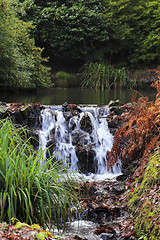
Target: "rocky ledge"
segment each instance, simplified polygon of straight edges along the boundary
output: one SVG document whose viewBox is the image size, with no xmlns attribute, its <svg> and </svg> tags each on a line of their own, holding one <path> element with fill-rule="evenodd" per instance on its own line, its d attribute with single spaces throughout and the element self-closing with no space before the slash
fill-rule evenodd
<svg viewBox="0 0 160 240">
<path fill-rule="evenodd" d="M 27 126 L 32 129 L 35 128 L 40 127 L 41 123 L 40 118 L 40 112 L 44 107 L 38 103 L 22 104 L 24 103 L 8 103 L 0 102 L 0 119 L 4 119 L 4 118 L 8 117 L 12 118 L 15 123 L 24 126 L 28 125 Z"/>
</svg>

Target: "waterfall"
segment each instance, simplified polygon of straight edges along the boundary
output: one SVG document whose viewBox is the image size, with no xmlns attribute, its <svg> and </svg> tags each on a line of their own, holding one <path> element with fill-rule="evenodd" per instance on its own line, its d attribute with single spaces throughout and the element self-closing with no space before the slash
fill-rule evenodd
<svg viewBox="0 0 160 240">
<path fill-rule="evenodd" d="M 105 117 L 109 112 L 108 107 L 86 106 L 79 107 L 73 105 L 73 108 L 67 106 L 67 108 L 62 105 L 62 107 L 58 106 L 46 106 L 41 112 L 42 128 L 39 132 L 39 138 L 40 146 L 44 151 L 44 155 L 42 161 L 44 161 L 48 154 L 55 155 L 55 161 L 64 161 L 70 168 L 74 170 L 79 171 L 87 175 L 90 174 L 98 175 L 113 174 L 119 174 L 120 170 L 116 166 L 111 170 L 107 173 L 107 152 L 111 150 L 113 142 L 113 137 L 109 130 L 107 122 Z"/>
</svg>

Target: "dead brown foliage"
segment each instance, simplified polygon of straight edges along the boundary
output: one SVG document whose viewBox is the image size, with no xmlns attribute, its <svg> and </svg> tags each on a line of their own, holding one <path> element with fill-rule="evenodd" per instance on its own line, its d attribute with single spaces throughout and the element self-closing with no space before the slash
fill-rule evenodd
<svg viewBox="0 0 160 240">
<path fill-rule="evenodd" d="M 151 85 L 157 88 L 157 93 L 155 101 L 148 101 L 148 98 L 144 97 L 139 99 L 135 108 L 130 112 L 124 113 L 122 117 L 125 123 L 115 133 L 113 146 L 111 151 L 109 154 L 109 158 L 108 169 L 110 168 L 120 159 L 123 161 L 127 161 L 131 162 L 137 160 L 139 161 L 138 165 L 142 168 L 146 163 L 148 159 L 149 154 L 157 147 L 159 147 L 160 139 L 160 80 L 158 80 Z M 158 78 L 160 79 L 160 70 L 150 70 L 155 71 L 158 75 Z"/>
</svg>

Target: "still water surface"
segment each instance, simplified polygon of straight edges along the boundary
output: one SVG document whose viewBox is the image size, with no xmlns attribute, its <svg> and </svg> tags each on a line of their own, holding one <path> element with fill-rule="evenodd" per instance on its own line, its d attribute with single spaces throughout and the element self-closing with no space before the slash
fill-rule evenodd
<svg viewBox="0 0 160 240">
<path fill-rule="evenodd" d="M 90 89 L 75 89 L 77 88 L 71 89 L 67 89 L 53 88 L 51 89 L 39 89 L 36 91 L 17 93 L 0 92 L 0 101 L 6 102 L 10 102 L 31 103 L 38 102 L 42 104 L 51 105 L 60 105 L 64 103 L 65 102 L 77 104 L 91 104 L 104 105 L 108 104 L 110 100 L 114 100 L 119 99 L 121 103 L 125 103 L 131 101 L 132 93 L 133 95 L 133 90 L 125 89 L 121 89 L 103 90 L 105 91 Z M 150 88 L 139 90 L 139 94 L 136 96 L 139 97 L 142 95 L 144 96 L 148 96 L 151 100 L 155 99 L 156 92 L 154 88 L 148 87 Z"/>
</svg>

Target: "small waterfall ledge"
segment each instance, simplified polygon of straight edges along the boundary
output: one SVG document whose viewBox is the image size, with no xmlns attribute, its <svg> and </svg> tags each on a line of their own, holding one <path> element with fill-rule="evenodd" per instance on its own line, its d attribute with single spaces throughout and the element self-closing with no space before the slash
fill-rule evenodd
<svg viewBox="0 0 160 240">
<path fill-rule="evenodd" d="M 55 156 L 55 161 L 63 161 L 73 170 L 79 171 L 85 175 L 88 179 L 88 181 L 90 177 L 101 180 L 105 178 L 111 178 L 121 174 L 121 163 L 118 167 L 115 166 L 107 172 L 107 164 L 108 160 L 107 152 L 111 150 L 113 142 L 113 137 L 109 130 L 107 121 L 105 117 L 109 112 L 108 106 L 101 107 L 95 106 L 79 106 L 72 104 L 65 103 L 61 106 L 46 106 L 41 112 L 42 129 L 39 132 L 39 141 L 40 143 L 39 148 L 42 148 L 44 151 L 44 158 L 40 161 L 44 161 L 50 154 Z"/>
</svg>

